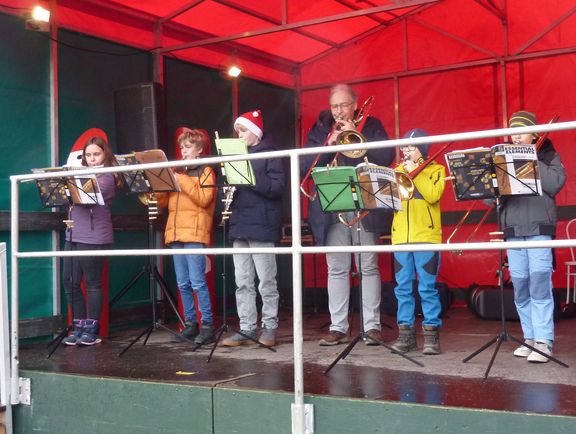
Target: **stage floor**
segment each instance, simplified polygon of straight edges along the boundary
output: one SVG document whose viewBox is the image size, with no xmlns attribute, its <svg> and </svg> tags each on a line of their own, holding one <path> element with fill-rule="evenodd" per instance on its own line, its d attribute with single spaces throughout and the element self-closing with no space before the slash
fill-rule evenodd
<svg viewBox="0 0 576 434">
<path fill-rule="evenodd" d="M 576 416 L 576 327 L 576 319 L 565 319 L 556 323 L 555 356 L 570 366 L 565 368 L 555 363 L 532 364 L 511 354 L 517 345 L 512 341 L 503 342 L 487 379 L 482 379 L 497 345 L 493 345 L 465 364 L 462 360 L 498 335 L 502 329 L 500 321 L 478 320 L 466 307 L 451 307 L 441 331 L 442 355 L 426 357 L 419 352 L 409 353 L 412 358 L 425 366 L 421 367 L 379 346 L 367 346 L 361 341 L 328 374 L 323 372 L 346 346 L 320 347 L 317 342 L 327 331 L 328 314 L 304 314 L 304 380 L 305 394 L 369 399 L 471 408 Z M 61 346 L 48 360 L 45 344 L 26 345 L 21 347 L 20 364 L 21 369 L 92 376 L 222 387 L 293 392 L 293 366 L 292 321 L 290 313 L 283 312 L 280 319 L 279 342 L 275 352 L 253 345 L 235 348 L 217 347 L 209 364 L 207 359 L 211 346 L 193 352 L 189 343 L 171 343 L 171 333 L 161 329 L 154 331 L 145 347 L 142 339 L 121 357 L 117 355 L 142 330 L 127 330 L 113 333 L 99 345 L 81 348 Z M 519 322 L 506 322 L 509 335 L 522 339 Z M 383 327 L 383 342 L 388 343 L 394 340 L 397 331 Z M 394 325 L 394 318 L 383 316 L 382 321 L 389 325 Z M 237 325 L 236 317 L 229 320 L 230 328 Z M 357 329 L 357 318 L 353 319 L 353 327 Z M 422 338 L 420 333 L 418 339 L 421 348 Z"/>
</svg>

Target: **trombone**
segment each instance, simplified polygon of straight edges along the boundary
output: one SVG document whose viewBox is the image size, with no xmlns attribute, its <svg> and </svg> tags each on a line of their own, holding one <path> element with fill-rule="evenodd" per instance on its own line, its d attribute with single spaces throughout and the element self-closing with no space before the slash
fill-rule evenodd
<svg viewBox="0 0 576 434">
<path fill-rule="evenodd" d="M 415 188 L 413 180 L 423 169 L 433 161 L 450 146 L 454 143 L 450 142 L 445 144 L 435 153 L 424 161 L 424 160 L 413 170 L 409 173 L 402 170 L 402 162 L 396 166 L 396 180 L 399 190 L 401 199 L 405 201 L 411 200 L 413 197 L 415 192 Z"/>
<path fill-rule="evenodd" d="M 449 244 L 453 237 L 460 229 L 470 215 L 476 204 L 475 200 L 462 217 L 450 235 L 447 239 L 446 243 Z M 493 203 L 485 212 L 472 231 L 468 236 L 464 242 L 469 242 L 483 224 L 495 206 Z M 517 170 L 516 175 L 520 178 L 525 178 L 529 175 L 532 175 L 535 168 L 534 162 L 531 161 L 525 164 Z M 538 152 L 550 132 L 546 132 L 539 135 L 535 145 L 536 152 Z M 555 123 L 559 120 L 559 115 L 555 115 L 552 120 L 550 120 L 549 124 Z M 461 256 L 462 251 L 451 251 Z M 501 233 L 492 232 L 490 235 L 498 234 L 501 235 Z M 490 240 L 493 241 L 503 241 L 501 240 Z"/>
<path fill-rule="evenodd" d="M 353 144 L 364 143 L 367 139 L 360 133 L 369 115 L 369 113 L 374 103 L 374 96 L 369 96 L 364 102 L 356 116 L 352 121 L 357 130 L 343 130 L 337 135 L 336 142 L 337 145 Z M 312 171 L 316 166 L 320 158 L 320 154 L 318 154 L 301 182 L 300 187 L 301 192 L 311 201 L 315 200 L 317 196 L 317 191 L 312 194 L 307 192 L 305 186 L 310 177 Z M 346 151 L 341 153 L 349 158 L 359 158 L 367 154 L 365 149 Z M 335 120 L 333 127 L 327 136 L 322 146 L 328 145 L 328 140 L 335 131 L 339 131 L 340 125 L 339 121 Z M 337 152 L 329 166 L 336 166 L 339 154 Z"/>
</svg>

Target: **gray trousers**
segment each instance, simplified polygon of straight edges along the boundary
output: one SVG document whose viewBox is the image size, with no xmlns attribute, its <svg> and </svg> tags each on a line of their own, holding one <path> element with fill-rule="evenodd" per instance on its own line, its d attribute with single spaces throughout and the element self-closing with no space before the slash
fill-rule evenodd
<svg viewBox="0 0 576 434">
<path fill-rule="evenodd" d="M 348 317 L 350 290 L 351 253 L 327 253 L 326 257 L 328 269 L 328 285 L 329 308 L 331 316 L 331 330 L 347 333 L 349 328 Z M 362 253 L 354 255 L 357 268 L 361 264 L 362 282 L 362 300 L 364 331 L 381 329 L 380 318 L 381 283 L 378 265 L 378 253 Z M 358 235 L 357 228 L 360 224 L 360 245 L 375 245 L 378 240 L 377 234 L 365 231 L 360 222 L 350 228 L 340 223 L 330 225 L 327 236 L 327 246 L 343 246 L 358 245 Z M 345 213 L 349 221 L 354 218 L 354 213 Z"/>
<path fill-rule="evenodd" d="M 277 271 L 276 256 L 272 254 L 233 254 L 233 261 L 235 270 L 236 292 L 236 301 L 241 330 L 250 331 L 257 329 L 256 286 L 256 275 L 259 281 L 258 290 L 262 299 L 262 326 L 267 329 L 276 329 L 278 325 L 278 308 L 279 296 L 276 279 Z M 249 240 L 233 240 L 233 248 L 264 247 L 273 247 L 275 243 Z"/>
</svg>

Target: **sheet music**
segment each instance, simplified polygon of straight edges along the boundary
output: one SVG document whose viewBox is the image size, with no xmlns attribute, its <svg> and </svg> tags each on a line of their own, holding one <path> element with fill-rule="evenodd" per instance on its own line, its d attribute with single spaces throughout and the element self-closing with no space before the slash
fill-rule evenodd
<svg viewBox="0 0 576 434">
<path fill-rule="evenodd" d="M 467 150 L 458 150 L 446 153 L 445 158 L 450 174 L 453 178 L 454 191 L 457 200 L 465 200 L 489 198 L 493 197 L 497 194 L 501 196 L 542 194 L 541 183 L 538 170 L 536 146 L 531 145 L 497 144 L 491 147 L 472 148 Z"/>
<path fill-rule="evenodd" d="M 224 163 L 224 174 L 229 185 L 250 185 L 254 186 L 256 181 L 251 162 L 247 160 L 243 161 L 227 162 Z M 228 155 L 242 155 L 248 153 L 246 142 L 242 139 L 232 138 L 227 138 L 223 139 L 217 138 L 215 142 L 219 155 L 223 156 Z"/>
<path fill-rule="evenodd" d="M 394 169 L 388 167 L 362 163 L 356 167 L 359 184 L 365 209 L 375 209 L 380 208 L 389 209 L 397 211 L 402 210 L 402 204 L 396 180 L 396 173 Z"/>
<path fill-rule="evenodd" d="M 535 146 L 531 145 L 502 144 L 500 145 L 495 145 L 492 149 L 494 163 L 497 167 L 496 173 L 500 195 L 532 195 L 537 194 L 542 195 L 541 181 L 538 173 L 537 154 Z"/>
<path fill-rule="evenodd" d="M 95 174 L 89 174 L 87 175 L 76 176 L 68 178 L 68 186 L 73 203 L 77 205 L 104 205 L 105 203 Z"/>
</svg>

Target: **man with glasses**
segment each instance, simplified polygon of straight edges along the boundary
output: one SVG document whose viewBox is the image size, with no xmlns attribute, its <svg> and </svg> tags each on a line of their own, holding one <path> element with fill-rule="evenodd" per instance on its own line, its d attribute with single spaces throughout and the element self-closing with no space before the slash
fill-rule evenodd
<svg viewBox="0 0 576 434">
<path fill-rule="evenodd" d="M 317 245 L 336 246 L 348 246 L 358 244 L 357 226 L 360 225 L 360 244 L 365 245 L 375 245 L 381 234 L 390 232 L 391 212 L 372 210 L 362 219 L 351 227 L 340 224 L 336 213 L 324 213 L 320 207 L 319 200 L 309 201 L 308 220 Z M 330 333 L 318 342 L 322 346 L 331 346 L 346 342 L 349 327 L 348 318 L 350 283 L 351 255 L 347 253 L 327 253 L 326 257 L 328 269 L 328 295 L 331 318 Z M 335 146 L 339 133 L 348 130 L 356 131 L 355 114 L 358 107 L 356 92 L 347 84 L 339 84 L 331 88 L 329 100 L 330 110 L 322 111 L 308 135 L 305 147 Z M 355 255 L 356 266 L 361 265 L 364 330 L 367 336 L 380 341 L 380 311 L 381 285 L 377 253 L 363 253 Z M 383 166 L 391 164 L 394 158 L 394 150 L 390 148 L 370 149 L 363 157 L 353 158 L 339 154 L 337 160 L 338 166 L 355 166 L 363 162 L 366 157 L 370 163 Z M 368 116 L 361 132 L 368 142 L 386 140 L 388 136 L 381 122 L 376 118 Z M 324 167 L 332 162 L 336 153 L 324 153 L 319 156 L 316 167 Z M 303 157 L 301 168 L 301 175 L 307 174 L 314 161 L 315 155 Z M 353 221 L 356 217 L 354 212 L 346 212 L 343 217 L 348 221 Z M 379 344 L 371 339 L 366 339 L 366 345 Z"/>
</svg>

